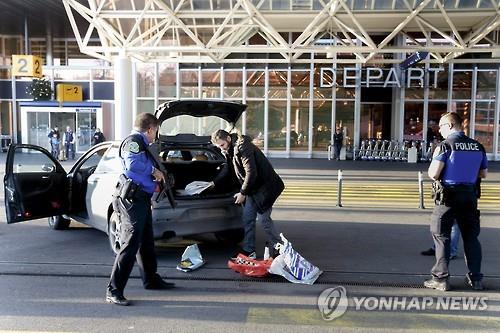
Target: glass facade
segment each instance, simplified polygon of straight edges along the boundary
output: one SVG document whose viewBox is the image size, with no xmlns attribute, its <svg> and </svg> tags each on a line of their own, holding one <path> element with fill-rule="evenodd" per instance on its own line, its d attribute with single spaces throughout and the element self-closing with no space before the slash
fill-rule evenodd
<svg viewBox="0 0 500 333">
<path fill-rule="evenodd" d="M 496 133 L 500 130 L 495 122 L 498 110 L 495 97 L 498 93 L 498 68 L 487 69 L 469 68 L 455 69 L 451 66 L 433 67 L 421 67 L 423 74 L 407 81 L 401 80 L 401 87 L 385 88 L 379 86 L 358 88 L 350 86 L 349 81 L 355 82 L 353 65 L 339 66 L 333 71 L 322 71 L 317 64 L 308 68 L 249 68 L 232 66 L 228 68 L 184 68 L 180 66 L 164 67 L 157 65 L 159 99 L 138 96 L 138 110 L 154 109 L 155 105 L 171 99 L 181 98 L 221 98 L 247 104 L 248 108 L 236 125 L 241 132 L 252 137 L 254 143 L 271 156 L 294 157 L 326 157 L 327 146 L 332 142 L 333 129 L 337 127 L 342 130 L 348 153 L 358 146 L 362 140 L 373 139 L 436 142 L 442 140 L 438 130 L 439 119 L 444 112 L 458 112 L 464 120 L 464 130 L 467 135 L 474 137 L 483 143 L 491 159 L 500 159 Z M 146 75 L 138 71 L 155 67 L 137 66 L 137 79 L 142 80 Z M 145 82 L 138 82 L 137 86 L 153 86 L 154 76 Z M 366 74 L 359 74 L 362 85 L 366 85 Z M 138 91 L 148 91 L 147 96 L 155 96 L 149 87 Z M 400 96 L 404 96 L 403 103 L 394 103 Z M 181 77 L 180 84 L 175 81 L 177 75 Z M 343 78 L 347 75 L 347 84 Z M 332 68 L 331 64 L 323 67 Z M 179 89 L 179 96 L 174 96 Z"/>
</svg>

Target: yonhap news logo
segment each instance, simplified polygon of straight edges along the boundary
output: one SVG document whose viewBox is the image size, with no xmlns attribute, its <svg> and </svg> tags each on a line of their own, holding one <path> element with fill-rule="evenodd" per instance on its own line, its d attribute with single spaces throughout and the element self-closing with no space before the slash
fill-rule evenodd
<svg viewBox="0 0 500 333">
<path fill-rule="evenodd" d="M 329 288 L 324 290 L 320 295 L 317 300 L 318 308 L 320 312 L 323 319 L 327 321 L 330 321 L 337 318 L 341 316 L 346 312 L 348 305 L 348 301 L 346 289 L 342 286 L 337 286 L 339 287 Z"/>
<path fill-rule="evenodd" d="M 319 296 L 317 300 L 317 305 L 322 317 L 326 321 L 330 321 L 340 317 L 345 314 L 351 300 L 351 310 L 358 311 L 433 311 L 486 311 L 488 308 L 488 297 L 447 296 L 431 297 L 402 296 L 354 297 L 348 298 L 346 289 L 342 286 L 337 287 L 325 289 Z"/>
</svg>

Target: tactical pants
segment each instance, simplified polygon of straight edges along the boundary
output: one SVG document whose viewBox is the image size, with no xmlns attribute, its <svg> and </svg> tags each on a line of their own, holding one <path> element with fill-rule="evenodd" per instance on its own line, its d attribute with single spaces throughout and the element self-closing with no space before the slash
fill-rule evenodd
<svg viewBox="0 0 500 333">
<path fill-rule="evenodd" d="M 435 206 L 431 219 L 431 232 L 435 244 L 436 262 L 431 271 L 433 277 L 439 280 L 447 279 L 449 276 L 450 238 L 452 227 L 456 219 L 463 239 L 465 258 L 471 280 L 482 280 L 481 267 L 482 253 L 480 244 L 478 238 L 480 231 L 480 225 L 479 212 L 477 209 L 477 199 L 474 190 L 458 190 L 448 189 L 446 198 L 444 203 Z"/>
<path fill-rule="evenodd" d="M 120 206 L 121 222 L 121 237 L 122 243 L 119 254 L 116 255 L 114 264 L 107 290 L 116 295 L 122 295 L 125 287 L 134 265 L 135 259 L 137 261 L 142 280 L 145 287 L 156 283 L 160 277 L 156 274 L 157 268 L 157 262 L 154 247 L 154 241 L 152 225 L 151 202 L 151 195 L 139 190 L 131 201 L 123 200 Z"/>
</svg>

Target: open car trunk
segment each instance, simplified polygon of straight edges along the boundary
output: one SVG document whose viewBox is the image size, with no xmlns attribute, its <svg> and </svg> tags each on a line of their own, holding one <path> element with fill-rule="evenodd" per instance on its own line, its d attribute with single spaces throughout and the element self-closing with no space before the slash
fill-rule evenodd
<svg viewBox="0 0 500 333">
<path fill-rule="evenodd" d="M 234 178 L 228 175 L 228 179 L 222 185 L 215 188 L 205 190 L 201 194 L 191 195 L 184 195 L 179 193 L 178 190 L 183 190 L 190 183 L 194 181 L 202 181 L 211 182 L 221 172 L 225 159 L 221 154 L 208 148 L 197 148 L 187 147 L 185 148 L 175 147 L 175 149 L 169 149 L 163 150 L 161 154 L 163 164 L 168 172 L 173 175 L 175 183 L 173 187 L 175 199 L 185 200 L 202 198 L 204 199 L 231 196 L 239 190 L 239 185 Z"/>
</svg>

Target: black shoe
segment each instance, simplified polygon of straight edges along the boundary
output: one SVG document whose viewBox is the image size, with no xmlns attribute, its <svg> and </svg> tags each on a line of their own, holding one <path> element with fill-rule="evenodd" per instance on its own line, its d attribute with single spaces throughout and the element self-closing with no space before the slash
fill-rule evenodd
<svg viewBox="0 0 500 333">
<path fill-rule="evenodd" d="M 484 290 L 484 287 L 481 280 L 471 280 L 470 276 L 468 275 L 466 275 L 466 284 L 470 286 L 472 289 L 477 291 Z"/>
<path fill-rule="evenodd" d="M 433 248 L 428 248 L 430 249 L 421 252 L 420 254 L 426 256 L 434 256 L 435 254 L 435 249 Z"/>
<path fill-rule="evenodd" d="M 450 255 L 450 256 L 449 260 L 453 260 L 457 258 L 457 255 Z"/>
<path fill-rule="evenodd" d="M 240 249 L 231 256 L 231 260 L 236 260 L 236 259 L 240 253 L 252 259 L 256 259 L 256 253 L 255 251 L 251 252 L 248 252 L 242 249 Z"/>
<path fill-rule="evenodd" d="M 162 279 L 159 280 L 154 282 L 155 283 L 149 284 L 144 286 L 145 289 L 152 290 L 164 290 L 176 288 L 174 283 L 167 282 Z"/>
<path fill-rule="evenodd" d="M 126 306 L 130 305 L 130 302 L 122 295 L 114 295 L 110 293 L 107 293 L 106 296 L 106 302 L 113 304 L 122 306 Z"/>
<path fill-rule="evenodd" d="M 437 280 L 433 278 L 425 281 L 424 280 L 424 285 L 426 288 L 435 289 L 441 291 L 446 291 L 450 290 L 450 287 L 448 279 L 442 280 Z"/>
</svg>

